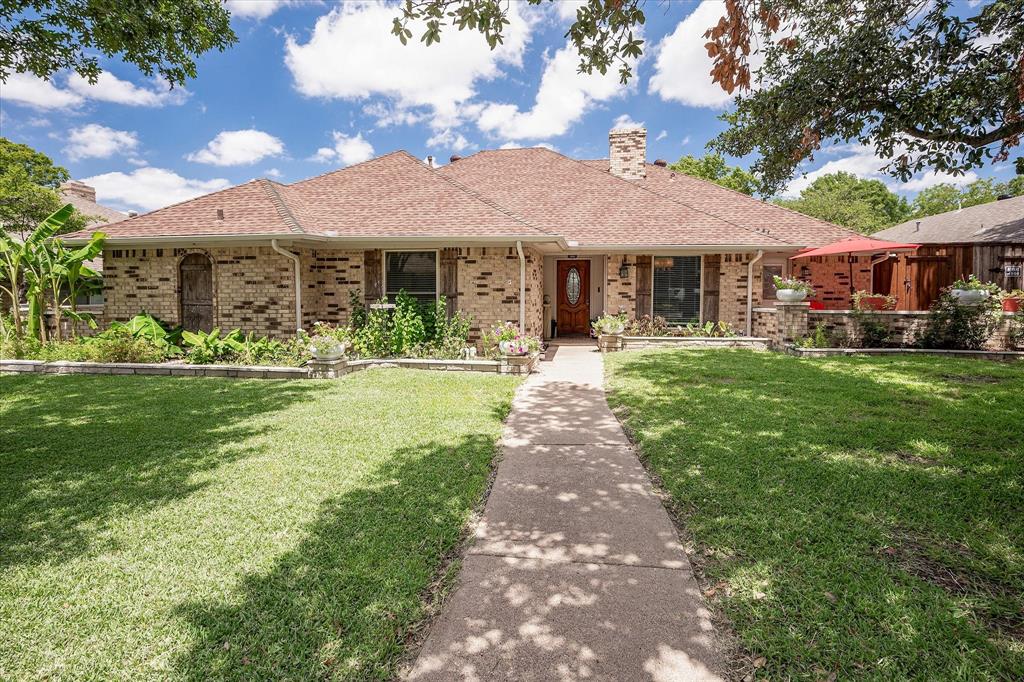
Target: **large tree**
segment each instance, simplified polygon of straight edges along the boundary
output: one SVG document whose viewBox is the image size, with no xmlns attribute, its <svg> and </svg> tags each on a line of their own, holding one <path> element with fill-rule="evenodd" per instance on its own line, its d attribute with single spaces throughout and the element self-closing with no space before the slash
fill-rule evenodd
<svg viewBox="0 0 1024 682">
<path fill-rule="evenodd" d="M 10 74 L 28 72 L 46 80 L 59 71 L 70 68 L 93 83 L 102 71 L 97 54 L 119 58 L 138 67 L 146 75 L 158 74 L 172 85 L 184 85 L 187 79 L 196 77 L 195 57 L 213 49 L 223 50 L 237 40 L 229 22 L 230 15 L 220 0 L 0 0 L 0 82 L 5 82 Z"/>
<path fill-rule="evenodd" d="M 990 179 L 981 179 L 969 184 L 962 189 L 948 183 L 943 183 L 924 189 L 916 196 L 911 205 L 912 218 L 919 218 L 995 201 L 1002 196 L 1024 196 L 1024 175 L 1018 175 L 1009 181 L 1000 183 Z"/>
<path fill-rule="evenodd" d="M 740 157 L 756 151 L 759 157 L 752 168 L 767 196 L 786 185 L 799 165 L 826 143 L 842 141 L 872 146 L 891 174 L 904 179 L 925 168 L 960 173 L 1006 157 L 1024 132 L 1024 0 L 993 0 L 973 8 L 947 0 L 865 0 L 851 3 L 832 0 L 726 0 L 722 20 L 708 29 L 706 46 L 714 64 L 708 76 L 730 93 L 738 92 L 735 110 L 723 116 L 730 125 L 711 145 L 719 151 Z M 629 63 L 644 49 L 635 29 L 644 23 L 646 0 L 585 0 L 567 34 L 580 54 L 580 70 L 588 72 L 617 68 L 624 82 L 633 75 Z M 412 21 L 426 21 L 421 39 L 429 44 L 440 39 L 445 26 L 481 31 L 493 49 L 501 41 L 509 6 L 505 0 L 405 0 L 392 30 L 404 41 L 412 38 Z"/>
<path fill-rule="evenodd" d="M 775 202 L 790 209 L 844 226 L 864 234 L 869 234 L 906 220 L 911 212 L 906 200 L 892 192 L 880 180 L 864 180 L 844 171 L 820 176 L 804 189 L 797 199 L 779 199 Z"/>
<path fill-rule="evenodd" d="M 69 177 L 67 170 L 54 164 L 50 158 L 26 145 L 12 142 L 0 136 L 0 232 L 11 232 L 23 237 L 66 203 L 56 188 Z M 84 229 L 87 218 L 74 210 L 62 223 L 61 233 Z"/>
<path fill-rule="evenodd" d="M 710 153 L 698 158 L 691 155 L 686 155 L 682 157 L 675 163 L 669 166 L 672 170 L 711 181 L 724 187 L 750 195 L 756 191 L 758 184 L 756 178 L 748 171 L 740 167 L 728 165 L 722 155 L 715 153 Z"/>
</svg>

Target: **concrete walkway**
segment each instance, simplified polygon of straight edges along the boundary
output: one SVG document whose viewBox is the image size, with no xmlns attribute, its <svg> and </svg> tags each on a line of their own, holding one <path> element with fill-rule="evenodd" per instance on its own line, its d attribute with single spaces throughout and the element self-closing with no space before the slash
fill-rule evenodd
<svg viewBox="0 0 1024 682">
<path fill-rule="evenodd" d="M 502 460 L 474 542 L 462 567 L 457 588 L 433 626 L 408 678 L 415 680 L 681 680 L 716 680 L 722 665 L 710 619 L 674 527 L 616 419 L 607 406 L 603 390 L 601 356 L 590 346 L 563 346 L 521 387 L 505 429 Z"/>
</svg>

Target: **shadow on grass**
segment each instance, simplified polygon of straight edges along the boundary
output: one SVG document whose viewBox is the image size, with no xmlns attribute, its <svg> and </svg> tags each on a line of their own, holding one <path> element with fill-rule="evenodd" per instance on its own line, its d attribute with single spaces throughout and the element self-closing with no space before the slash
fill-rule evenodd
<svg viewBox="0 0 1024 682">
<path fill-rule="evenodd" d="M 91 550 L 97 527 L 126 508 L 145 509 L 193 494 L 203 484 L 195 482 L 195 475 L 251 453 L 236 445 L 265 429 L 253 418 L 283 409 L 295 401 L 309 399 L 327 386 L 318 382 L 257 381 L 151 377 L 56 376 L 0 376 L 0 479 L 4 483 L 0 504 L 0 567 L 66 560 Z"/>
<path fill-rule="evenodd" d="M 1024 450 L 1022 434 L 1024 367 L 985 362 L 924 358 L 905 359 L 843 358 L 804 360 L 774 354 L 664 351 L 620 355 L 609 360 L 610 400 L 639 440 L 642 452 L 685 515 L 687 527 L 704 547 L 705 569 L 721 604 L 748 649 L 769 659 L 767 672 L 774 677 L 812 675 L 941 677 L 956 669 L 968 677 L 1019 678 L 1024 670 L 1020 625 L 1024 623 Z"/>
<path fill-rule="evenodd" d="M 493 437 L 466 435 L 454 444 L 430 443 L 396 450 L 382 466 L 367 474 L 357 489 L 326 501 L 300 544 L 279 558 L 270 571 L 244 577 L 229 603 L 195 602 L 181 605 L 178 615 L 196 635 L 193 645 L 173 662 L 176 676 L 192 680 L 225 679 L 389 679 L 410 633 L 422 618 L 424 590 L 445 558 L 457 545 L 468 520 L 468 512 L 483 490 L 496 445 Z"/>
</svg>

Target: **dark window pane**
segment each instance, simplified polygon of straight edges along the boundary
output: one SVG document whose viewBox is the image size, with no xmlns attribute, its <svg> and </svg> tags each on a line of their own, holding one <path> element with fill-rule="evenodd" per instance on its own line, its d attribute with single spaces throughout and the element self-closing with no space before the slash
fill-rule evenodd
<svg viewBox="0 0 1024 682">
<path fill-rule="evenodd" d="M 699 256 L 654 257 L 653 311 L 655 316 L 660 316 L 672 323 L 696 322 L 700 320 L 701 260 Z"/>
<path fill-rule="evenodd" d="M 783 273 L 783 265 L 765 265 L 763 269 L 762 298 L 765 301 L 774 300 L 776 296 L 773 276 L 777 275 L 781 277 Z"/>
<path fill-rule="evenodd" d="M 395 297 L 402 290 L 421 301 L 431 303 L 436 299 L 437 287 L 436 252 L 430 251 L 421 252 L 387 252 L 386 257 L 386 295 L 389 301 L 394 302 Z"/>
</svg>

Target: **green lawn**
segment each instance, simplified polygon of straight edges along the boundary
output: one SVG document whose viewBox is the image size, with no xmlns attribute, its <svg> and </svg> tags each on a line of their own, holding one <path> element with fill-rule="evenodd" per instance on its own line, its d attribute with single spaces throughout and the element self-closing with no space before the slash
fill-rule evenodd
<svg viewBox="0 0 1024 682">
<path fill-rule="evenodd" d="M 517 379 L 492 375 L 383 370 L 358 373 L 339 381 L 245 381 L 228 379 L 88 376 L 2 376 L 0 386 L 0 679 L 242 679 L 387 678 L 393 673 L 407 639 L 424 617 L 424 598 L 484 492 L 500 432 Z"/>
<path fill-rule="evenodd" d="M 930 358 L 837 358 L 802 360 L 783 355 L 737 351 L 691 352 L 668 350 L 607 355 L 609 399 L 639 443 L 649 466 L 662 480 L 695 544 L 712 604 L 724 614 L 750 656 L 767 658 L 759 676 L 781 679 L 869 678 L 874 679 L 1024 680 L 1024 366 Z"/>
</svg>

